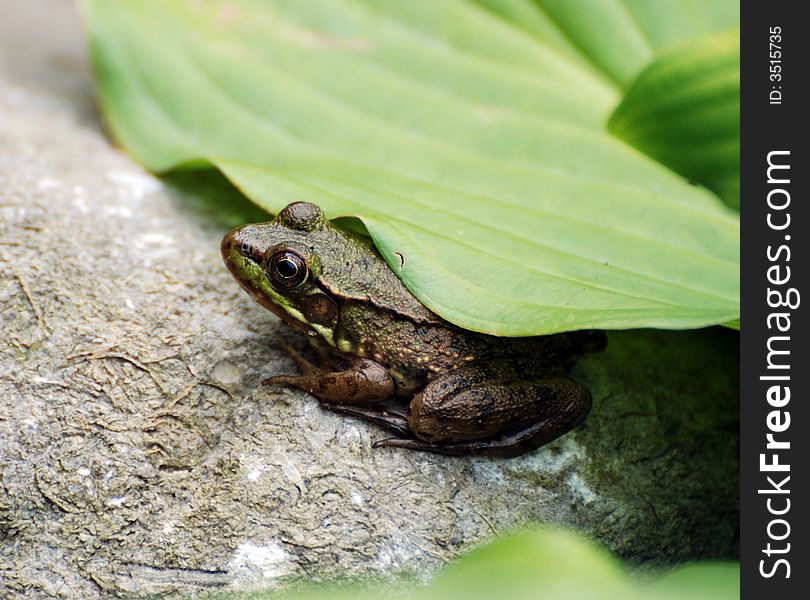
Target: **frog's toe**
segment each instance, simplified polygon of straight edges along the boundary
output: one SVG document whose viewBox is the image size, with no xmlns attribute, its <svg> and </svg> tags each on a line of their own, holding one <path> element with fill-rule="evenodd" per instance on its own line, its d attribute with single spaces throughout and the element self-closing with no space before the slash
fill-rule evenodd
<svg viewBox="0 0 810 600">
<path fill-rule="evenodd" d="M 374 443 L 373 448 L 386 447 L 395 447 L 454 456 L 475 455 L 485 455 L 506 458 L 518 456 L 535 449 L 547 441 L 546 439 L 536 439 L 537 433 L 534 427 L 517 434 L 500 438 L 451 443 L 432 443 L 413 438 L 406 439 L 400 438 L 388 438 Z"/>
<path fill-rule="evenodd" d="M 438 444 L 434 444 L 411 437 L 407 438 L 399 438 L 393 437 L 377 441 L 372 444 L 372 448 L 393 447 L 450 455 L 461 455 L 482 453 L 481 443 Z"/>
<path fill-rule="evenodd" d="M 287 375 L 277 375 L 265 379 L 261 381 L 261 386 L 278 385 L 291 385 L 296 386 L 298 380 L 301 376 Z"/>
<path fill-rule="evenodd" d="M 396 434 L 406 437 L 412 437 L 412 433 L 408 424 L 406 416 L 396 411 L 355 406 L 322 402 L 321 405 L 328 410 L 361 418 L 374 423 L 383 428 Z M 376 443 L 372 446 L 376 447 Z"/>
</svg>

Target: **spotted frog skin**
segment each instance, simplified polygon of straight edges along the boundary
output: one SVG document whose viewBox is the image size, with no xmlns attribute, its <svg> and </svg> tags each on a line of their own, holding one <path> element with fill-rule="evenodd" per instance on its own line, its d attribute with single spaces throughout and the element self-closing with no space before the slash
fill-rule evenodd
<svg viewBox="0 0 810 600">
<path fill-rule="evenodd" d="M 325 408 L 367 419 L 394 433 L 393 437 L 376 442 L 374 447 L 393 446 L 455 455 L 472 454 L 515 456 L 542 446 L 582 423 L 592 404 L 590 390 L 564 376 L 580 355 L 605 348 L 605 335 L 599 331 L 584 331 L 529 338 L 506 338 L 468 331 L 451 324 L 426 308 L 408 291 L 370 242 L 334 227 L 315 204 L 300 202 L 288 205 L 271 222 L 246 225 L 227 233 L 220 246 L 225 264 L 244 290 L 288 325 L 306 335 L 318 360 L 312 365 L 284 342 L 280 343 L 300 369 L 300 375 L 278 375 L 262 383 L 294 386 L 315 395 Z"/>
</svg>

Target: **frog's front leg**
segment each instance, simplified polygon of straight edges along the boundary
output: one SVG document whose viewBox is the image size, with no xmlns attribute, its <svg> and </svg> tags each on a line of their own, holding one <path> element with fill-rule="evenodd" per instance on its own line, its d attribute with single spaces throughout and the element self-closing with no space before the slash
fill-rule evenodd
<svg viewBox="0 0 810 600">
<path fill-rule="evenodd" d="M 301 371 L 302 375 L 280 375 L 271 377 L 263 381 L 262 385 L 284 384 L 296 387 L 313 395 L 329 405 L 370 405 L 390 397 L 394 390 L 394 384 L 387 370 L 381 365 L 371 360 L 359 358 L 347 363 L 345 369 L 336 371 L 324 370 L 310 363 L 285 342 L 280 341 L 281 347 L 293 360 Z"/>
<path fill-rule="evenodd" d="M 590 410 L 592 402 L 589 389 L 567 378 L 550 378 L 531 380 L 499 379 L 481 379 L 479 370 L 459 369 L 433 381 L 411 400 L 408 417 L 409 427 L 416 439 L 390 439 L 377 442 L 377 446 L 395 446 L 455 455 L 470 454 L 486 454 L 504 456 L 515 456 L 535 449 L 557 438 L 581 423 Z"/>
</svg>

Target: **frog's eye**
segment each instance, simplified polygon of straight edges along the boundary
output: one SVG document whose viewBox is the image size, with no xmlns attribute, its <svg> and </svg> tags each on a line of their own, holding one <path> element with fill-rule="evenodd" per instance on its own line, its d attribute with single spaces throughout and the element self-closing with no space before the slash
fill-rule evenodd
<svg viewBox="0 0 810 600">
<path fill-rule="evenodd" d="M 301 285 L 306 281 L 308 274 L 308 269 L 306 263 L 302 257 L 298 254 L 288 250 L 275 253 L 270 259 L 268 266 L 269 273 L 271 278 L 274 283 L 286 289 L 292 289 Z"/>
</svg>

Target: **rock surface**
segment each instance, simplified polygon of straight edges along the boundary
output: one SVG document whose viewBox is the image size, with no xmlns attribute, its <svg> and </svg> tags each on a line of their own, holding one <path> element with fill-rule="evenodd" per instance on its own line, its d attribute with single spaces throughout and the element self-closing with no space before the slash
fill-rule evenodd
<svg viewBox="0 0 810 600">
<path fill-rule="evenodd" d="M 501 531 L 540 521 L 571 525 L 640 565 L 736 555 L 738 539 L 737 334 L 719 329 L 688 333 L 628 332 L 611 334 L 609 351 L 582 361 L 572 376 L 592 387 L 596 404 L 584 427 L 549 446 L 519 459 L 451 458 L 369 446 L 385 434 L 373 427 L 320 410 L 315 399 L 296 391 L 260 387 L 261 379 L 294 368 L 275 343 L 277 335 L 303 343 L 239 291 L 221 264 L 217 243 L 227 227 L 257 214 L 240 200 L 215 207 L 210 200 L 228 192 L 217 178 L 202 178 L 210 193 L 201 198 L 186 191 L 202 184 L 192 176 L 156 180 L 108 142 L 96 114 L 80 26 L 69 2 L 40 0 L 5 4 L 0 22 L 0 494 L 0 597 L 129 597 L 267 586 L 288 576 L 429 574 L 448 560 Z"/>
</svg>

